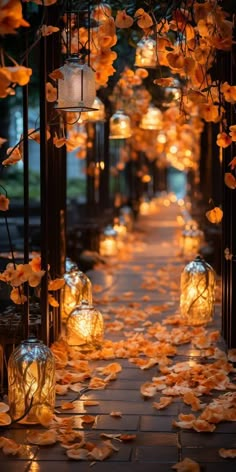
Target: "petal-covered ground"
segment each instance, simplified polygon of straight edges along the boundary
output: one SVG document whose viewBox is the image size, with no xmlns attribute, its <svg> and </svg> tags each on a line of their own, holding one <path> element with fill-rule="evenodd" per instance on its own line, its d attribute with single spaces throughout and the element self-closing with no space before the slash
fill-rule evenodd
<svg viewBox="0 0 236 472">
<path fill-rule="evenodd" d="M 133 471 L 141 472 L 146 467 L 149 472 L 160 470 L 164 472 L 172 470 L 188 471 L 227 472 L 236 470 L 235 454 L 236 410 L 235 351 L 227 353 L 221 333 L 220 279 L 217 280 L 215 311 L 213 321 L 207 325 L 195 326 L 186 326 L 181 318 L 179 309 L 180 287 L 180 275 L 187 261 L 180 254 L 180 236 L 182 230 L 178 223 L 179 205 L 162 206 L 161 201 L 155 211 L 150 215 L 138 217 L 134 232 L 129 234 L 118 258 L 110 258 L 87 274 L 92 282 L 94 304 L 104 316 L 105 334 L 101 348 L 85 353 L 68 346 L 64 337 L 52 346 L 57 365 L 57 394 L 55 414 L 51 416 L 42 410 L 40 417 L 41 425 L 32 427 L 15 424 L 8 425 L 8 410 L 4 403 L 0 404 L 0 426 L 2 431 L 0 439 L 0 459 L 6 470 L 48 471 L 50 467 L 56 467 L 58 471 L 89 470 L 89 466 L 94 465 L 96 470 Z"/>
</svg>

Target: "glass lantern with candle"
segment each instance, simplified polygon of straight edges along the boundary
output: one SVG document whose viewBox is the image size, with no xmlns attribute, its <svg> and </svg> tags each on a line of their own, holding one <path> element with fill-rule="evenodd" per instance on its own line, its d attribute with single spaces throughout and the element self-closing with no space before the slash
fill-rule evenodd
<svg viewBox="0 0 236 472">
<path fill-rule="evenodd" d="M 215 273 L 213 269 L 204 259 L 198 256 L 195 259 L 186 265 L 181 275 L 181 284 L 180 307 L 181 316 L 185 320 L 186 324 L 196 326 L 212 321 L 214 311 L 215 289 Z"/>
<path fill-rule="evenodd" d="M 107 226 L 106 226 L 103 232 L 100 237 L 100 241 L 99 250 L 101 256 L 106 257 L 114 257 L 118 255 L 118 243 L 117 245 L 118 234 L 116 230 L 110 225 L 109 225 Z"/>
<path fill-rule="evenodd" d="M 132 136 L 131 128 L 131 122 L 129 116 L 124 113 L 123 111 L 119 110 L 118 109 L 111 117 L 109 123 L 110 130 L 109 137 L 111 139 L 126 139 Z"/>
<path fill-rule="evenodd" d="M 75 306 L 79 305 L 82 300 L 87 300 L 92 305 L 92 284 L 89 278 L 86 274 L 79 270 L 72 270 L 72 271 L 64 275 L 65 284 L 62 290 L 61 294 L 62 298 L 61 301 L 61 313 L 62 321 L 65 322 L 71 312 L 75 307 Z"/>
<path fill-rule="evenodd" d="M 55 406 L 55 362 L 53 354 L 48 347 L 34 337 L 30 337 L 21 343 L 12 353 L 9 359 L 8 366 L 8 397 L 10 410 L 10 414 L 13 420 L 20 420 L 19 423 L 30 424 L 35 424 L 40 423 L 39 416 L 45 413 L 52 414 Z"/>
<path fill-rule="evenodd" d="M 79 347 L 78 348 L 83 351 L 89 351 L 100 347 L 103 340 L 104 330 L 104 326 L 103 317 L 101 313 L 94 306 L 89 304 L 88 301 L 83 300 L 80 305 L 76 306 L 74 310 L 70 314 L 67 320 L 66 329 L 66 339 L 69 346 Z"/>
</svg>

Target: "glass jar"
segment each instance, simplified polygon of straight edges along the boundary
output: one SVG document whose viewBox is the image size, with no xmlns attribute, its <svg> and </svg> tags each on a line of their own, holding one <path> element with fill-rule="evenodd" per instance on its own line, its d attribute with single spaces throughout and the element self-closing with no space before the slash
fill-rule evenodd
<svg viewBox="0 0 236 472">
<path fill-rule="evenodd" d="M 64 274 L 65 284 L 62 290 L 61 316 L 63 322 L 65 322 L 71 312 L 75 307 L 75 306 L 79 305 L 82 300 L 87 300 L 92 305 L 92 285 L 90 280 L 84 272 L 77 270 L 73 270 L 65 275 Z"/>
<path fill-rule="evenodd" d="M 186 265 L 181 275 L 181 282 L 180 309 L 181 315 L 186 324 L 196 326 L 212 321 L 214 311 L 215 291 L 215 273 L 213 269 L 204 259 L 198 256 L 192 261 Z"/>
<path fill-rule="evenodd" d="M 78 347 L 83 351 L 88 351 L 96 349 L 100 347 L 103 340 L 104 330 L 104 326 L 103 317 L 101 313 L 86 301 L 84 299 L 70 314 L 67 321 L 66 328 L 66 339 L 69 346 L 73 346 Z"/>
<path fill-rule="evenodd" d="M 30 424 L 40 423 L 39 417 L 45 412 L 48 414 L 53 414 L 55 405 L 55 362 L 53 354 L 48 347 L 34 337 L 30 337 L 21 343 L 12 353 L 9 359 L 8 366 L 8 397 L 10 410 L 10 414 L 13 420 L 20 419 L 19 423 Z"/>
<path fill-rule="evenodd" d="M 100 244 L 99 249 L 100 255 L 104 257 L 108 256 L 117 256 L 118 252 L 118 248 L 117 239 L 118 235 L 116 230 L 114 230 L 112 226 L 108 225 L 104 230 L 100 237 Z"/>
</svg>

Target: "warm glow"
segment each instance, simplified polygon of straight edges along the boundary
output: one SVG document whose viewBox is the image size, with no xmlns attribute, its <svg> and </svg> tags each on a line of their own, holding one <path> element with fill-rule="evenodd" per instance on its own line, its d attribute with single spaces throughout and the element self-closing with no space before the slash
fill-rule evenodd
<svg viewBox="0 0 236 472">
<path fill-rule="evenodd" d="M 200 325 L 208 322 L 212 320 L 214 307 L 215 274 L 211 266 L 198 256 L 195 260 L 191 262 L 186 266 L 181 275 L 181 289 L 180 306 L 181 314 L 188 325 Z"/>
<path fill-rule="evenodd" d="M 62 321 L 66 321 L 67 318 L 75 306 L 79 304 L 82 300 L 86 300 L 90 303 L 92 303 L 92 285 L 90 279 L 82 271 L 74 270 L 64 275 L 65 283 L 62 292 L 62 307 L 61 311 Z"/>
<path fill-rule="evenodd" d="M 29 340 L 25 341 L 19 345 L 10 357 L 8 367 L 8 374 L 9 388 L 8 395 L 11 415 L 13 419 L 17 419 L 23 417 L 20 422 L 29 424 L 40 423 L 39 418 L 42 411 L 52 413 L 54 409 L 55 399 L 55 371 L 54 358 L 50 350 L 39 341 L 33 338 L 29 338 Z"/>
<path fill-rule="evenodd" d="M 172 154 L 176 154 L 178 150 L 178 147 L 175 145 L 171 145 L 169 149 L 169 150 Z"/>
<path fill-rule="evenodd" d="M 129 117 L 121 111 L 118 111 L 112 115 L 110 119 L 110 136 L 109 134 L 110 139 L 125 139 L 131 137 L 131 122 Z"/>
<path fill-rule="evenodd" d="M 100 312 L 87 302 L 82 300 L 82 303 L 75 308 L 71 313 L 68 318 L 66 328 L 66 337 L 67 343 L 71 346 L 76 346 L 85 351 L 100 347 L 103 337 L 104 326 L 103 325 L 103 318 Z"/>
<path fill-rule="evenodd" d="M 140 124 L 140 128 L 142 129 L 153 130 L 157 130 L 161 128 L 162 124 L 162 111 L 152 105 L 148 107 L 148 110 L 146 114 L 142 116 L 142 119 Z"/>
<path fill-rule="evenodd" d="M 57 108 L 67 111 L 85 111 L 90 108 L 91 108 L 95 99 L 95 76 L 93 70 L 85 64 L 81 64 L 78 60 L 67 60 L 63 67 L 60 70 L 64 79 L 58 78 L 58 95 Z"/>
<path fill-rule="evenodd" d="M 167 138 L 166 135 L 162 132 L 160 132 L 157 137 L 157 141 L 158 143 L 165 144 L 167 142 Z"/>
</svg>

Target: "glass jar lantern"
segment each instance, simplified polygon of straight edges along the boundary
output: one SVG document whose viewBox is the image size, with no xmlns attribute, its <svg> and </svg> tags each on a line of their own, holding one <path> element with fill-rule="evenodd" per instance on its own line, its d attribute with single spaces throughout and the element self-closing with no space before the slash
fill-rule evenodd
<svg viewBox="0 0 236 472">
<path fill-rule="evenodd" d="M 96 97 L 95 84 L 95 75 L 92 69 L 86 64 L 81 63 L 78 59 L 72 57 L 67 59 L 64 65 L 59 70 L 63 77 L 58 79 L 58 99 L 56 108 L 68 111 L 86 111 L 93 110 L 93 103 Z"/>
<path fill-rule="evenodd" d="M 129 116 L 124 113 L 123 111 L 119 110 L 118 109 L 111 117 L 109 123 L 110 130 L 109 137 L 111 139 L 125 139 L 130 138 L 132 134 L 131 129 L 131 122 Z"/>
<path fill-rule="evenodd" d="M 100 241 L 99 250 L 101 256 L 106 257 L 113 257 L 117 256 L 118 252 L 118 248 L 117 239 L 118 235 L 116 230 L 114 230 L 112 226 L 108 225 L 104 230 L 100 237 Z"/>
<path fill-rule="evenodd" d="M 215 273 L 213 269 L 204 259 L 198 256 L 195 259 L 186 265 L 181 275 L 181 281 L 180 310 L 182 318 L 185 320 L 186 324 L 196 326 L 212 321 L 214 311 L 215 291 Z"/>
<path fill-rule="evenodd" d="M 68 345 L 80 348 L 80 350 L 85 351 L 89 351 L 100 347 L 103 340 L 104 330 L 104 326 L 103 317 L 101 313 L 91 305 L 87 301 L 83 300 L 80 305 L 76 306 L 74 310 L 70 314 L 67 320 L 66 329 L 66 338 Z"/>
<path fill-rule="evenodd" d="M 21 418 L 20 423 L 29 424 L 35 424 L 40 423 L 39 418 L 43 412 L 53 413 L 55 405 L 55 362 L 53 354 L 48 347 L 34 337 L 30 337 L 21 343 L 12 353 L 9 359 L 8 366 L 8 397 L 10 410 L 10 414 L 13 420 Z"/>
<path fill-rule="evenodd" d="M 62 321 L 66 321 L 66 320 L 71 312 L 76 306 L 80 304 L 82 300 L 87 300 L 92 305 L 92 285 L 90 280 L 84 272 L 77 270 L 72 270 L 72 271 L 64 275 L 65 284 L 62 290 L 62 294 L 61 313 Z"/>
</svg>

